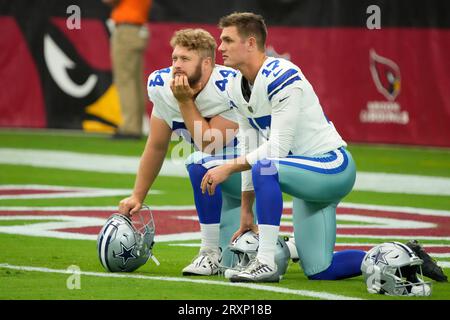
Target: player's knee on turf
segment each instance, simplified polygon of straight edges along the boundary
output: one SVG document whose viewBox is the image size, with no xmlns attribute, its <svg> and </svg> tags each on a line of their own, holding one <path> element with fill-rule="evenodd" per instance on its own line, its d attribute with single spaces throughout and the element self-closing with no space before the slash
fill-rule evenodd
<svg viewBox="0 0 450 320">
<path fill-rule="evenodd" d="M 363 259 L 366 253 L 361 250 L 345 250 L 334 253 L 333 256 L 332 262 L 327 269 L 318 273 L 312 275 L 308 275 L 308 280 L 337 280 L 350 278 L 361 275 L 361 271 L 360 267 Z"/>
</svg>

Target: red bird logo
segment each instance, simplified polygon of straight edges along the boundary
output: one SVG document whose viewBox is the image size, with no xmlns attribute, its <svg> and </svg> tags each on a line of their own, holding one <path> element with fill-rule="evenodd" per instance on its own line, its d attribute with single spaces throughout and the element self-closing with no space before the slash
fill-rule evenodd
<svg viewBox="0 0 450 320">
<path fill-rule="evenodd" d="M 397 64 L 391 60 L 381 56 L 376 53 L 372 48 L 370 51 L 370 70 L 375 84 L 378 91 L 386 97 L 390 101 L 394 101 L 400 92 L 400 70 Z"/>
</svg>

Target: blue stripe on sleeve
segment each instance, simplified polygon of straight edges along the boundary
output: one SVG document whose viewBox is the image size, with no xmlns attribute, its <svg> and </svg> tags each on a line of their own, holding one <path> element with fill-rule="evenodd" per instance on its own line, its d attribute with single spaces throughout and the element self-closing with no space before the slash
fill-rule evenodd
<svg viewBox="0 0 450 320">
<path fill-rule="evenodd" d="M 284 83 L 281 87 L 282 88 L 280 88 L 272 93 L 269 97 L 269 101 L 271 100 L 273 96 L 287 86 L 295 82 L 296 81 L 301 80 L 300 76 L 297 76 L 290 79 L 290 80 Z"/>
<path fill-rule="evenodd" d="M 248 120 L 251 126 L 258 131 L 262 129 L 263 130 L 267 128 L 270 128 L 271 124 L 271 115 L 269 115 L 265 116 L 256 118 L 248 118 Z"/>
<path fill-rule="evenodd" d="M 273 91 L 285 81 L 295 74 L 299 72 L 298 71 L 294 69 L 290 69 L 285 72 L 279 77 L 269 84 L 268 89 L 268 94 L 269 96 L 272 92 Z"/>
</svg>

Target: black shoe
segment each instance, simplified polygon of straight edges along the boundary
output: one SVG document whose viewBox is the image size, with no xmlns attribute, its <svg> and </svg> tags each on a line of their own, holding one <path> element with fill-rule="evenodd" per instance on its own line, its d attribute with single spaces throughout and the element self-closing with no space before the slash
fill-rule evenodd
<svg viewBox="0 0 450 320">
<path fill-rule="evenodd" d="M 425 251 L 420 243 L 416 240 L 412 240 L 405 244 L 419 257 L 419 258 L 423 260 L 422 269 L 423 275 L 436 281 L 441 282 L 448 282 L 447 277 L 444 273 L 442 269 L 437 265 L 436 261 L 429 256 Z"/>
<path fill-rule="evenodd" d="M 111 139 L 116 140 L 138 140 L 142 139 L 142 135 L 130 134 L 126 134 L 118 132 L 111 136 Z"/>
</svg>

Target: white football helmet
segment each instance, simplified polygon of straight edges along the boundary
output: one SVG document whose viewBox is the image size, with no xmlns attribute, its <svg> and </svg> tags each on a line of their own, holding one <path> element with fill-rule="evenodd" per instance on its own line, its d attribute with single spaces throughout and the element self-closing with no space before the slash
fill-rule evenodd
<svg viewBox="0 0 450 320">
<path fill-rule="evenodd" d="M 369 293 L 376 293 L 397 296 L 427 296 L 431 295 L 431 286 L 430 282 L 425 282 L 423 279 L 421 266 L 423 262 L 410 248 L 403 244 L 398 242 L 387 242 L 376 246 L 367 252 L 360 267 Z"/>
<path fill-rule="evenodd" d="M 159 263 L 152 253 L 154 243 L 155 229 L 154 221 L 151 211 L 146 207 L 148 210 L 134 214 L 132 218 L 116 213 L 110 216 L 101 230 L 97 239 L 97 252 L 101 263 L 106 270 L 110 272 L 131 272 L 135 270 L 146 263 L 151 256 L 158 266 Z M 144 218 L 147 218 L 147 223 Z"/>
<path fill-rule="evenodd" d="M 232 253 L 231 264 L 231 269 L 234 272 L 228 273 L 230 275 L 242 270 L 249 264 L 249 262 L 255 258 L 257 254 L 259 245 L 259 236 L 252 231 L 247 231 L 234 240 L 229 247 Z M 290 253 L 283 237 L 279 236 L 277 241 L 275 255 L 275 262 L 277 266 L 277 271 L 280 277 L 286 273 L 286 272 L 290 258 Z M 227 278 L 227 273 L 224 274 Z"/>
</svg>

